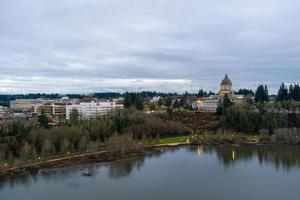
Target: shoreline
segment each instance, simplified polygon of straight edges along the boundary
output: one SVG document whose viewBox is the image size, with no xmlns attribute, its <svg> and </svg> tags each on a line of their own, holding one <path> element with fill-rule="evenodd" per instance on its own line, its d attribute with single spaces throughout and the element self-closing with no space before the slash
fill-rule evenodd
<svg viewBox="0 0 300 200">
<path fill-rule="evenodd" d="M 279 145 L 300 145 L 298 144 L 278 142 L 250 142 L 230 143 L 224 142 L 226 143 L 202 142 L 203 143 L 195 142 L 183 142 L 181 143 L 174 143 L 160 144 L 142 147 L 142 150 L 132 150 L 128 151 L 126 155 L 116 154 L 108 150 L 106 150 L 95 152 L 84 153 L 71 156 L 67 156 L 33 163 L 30 163 L 6 169 L 0 169 L 0 182 L 4 181 L 8 179 L 14 178 L 30 174 L 31 173 L 36 173 L 44 169 L 52 169 L 65 167 L 83 164 L 90 163 L 99 163 L 110 162 L 125 159 L 141 156 L 146 156 L 149 152 L 152 153 L 159 150 L 157 148 L 188 146 L 235 146 L 237 147 L 250 146 Z"/>
</svg>

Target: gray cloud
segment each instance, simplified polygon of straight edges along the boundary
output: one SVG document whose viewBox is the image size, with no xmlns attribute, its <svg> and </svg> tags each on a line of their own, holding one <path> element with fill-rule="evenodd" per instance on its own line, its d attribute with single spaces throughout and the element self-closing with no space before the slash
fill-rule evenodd
<svg viewBox="0 0 300 200">
<path fill-rule="evenodd" d="M 268 84 L 273 93 L 282 81 L 289 83 L 299 82 L 300 66 L 300 34 L 300 2 L 296 0 L 285 1 L 281 0 L 247 0 L 243 1 L 235 0 L 224 1 L 220 0 L 153 0 L 149 1 L 131 0 L 75 0 L 71 1 L 53 0 L 5 0 L 0 2 L 0 93 L 12 93 L 41 91 L 42 92 L 74 92 L 140 90 L 145 89 L 182 92 L 186 90 L 195 91 L 201 88 L 216 90 L 225 73 L 229 73 L 236 87 L 247 87 L 254 88 L 260 83 Z"/>
</svg>

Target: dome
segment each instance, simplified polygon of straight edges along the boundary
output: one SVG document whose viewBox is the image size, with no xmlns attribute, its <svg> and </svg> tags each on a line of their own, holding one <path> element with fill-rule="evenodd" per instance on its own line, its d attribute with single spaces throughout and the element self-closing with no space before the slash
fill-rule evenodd
<svg viewBox="0 0 300 200">
<path fill-rule="evenodd" d="M 221 85 L 221 86 L 226 85 L 232 86 L 232 83 L 230 79 L 229 79 L 227 74 L 225 74 L 225 78 L 222 80 Z"/>
</svg>

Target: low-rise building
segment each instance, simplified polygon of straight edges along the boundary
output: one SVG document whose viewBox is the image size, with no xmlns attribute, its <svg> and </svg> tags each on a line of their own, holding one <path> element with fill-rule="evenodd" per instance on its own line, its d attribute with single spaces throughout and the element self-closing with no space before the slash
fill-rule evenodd
<svg viewBox="0 0 300 200">
<path fill-rule="evenodd" d="M 7 120 L 13 117 L 13 113 L 12 112 L 9 108 L 2 106 L 0 106 L 0 122 Z"/>
<path fill-rule="evenodd" d="M 154 97 L 150 99 L 150 103 L 156 103 L 163 98 L 159 96 L 154 96 Z"/>
<path fill-rule="evenodd" d="M 199 111 L 206 112 L 216 112 L 219 102 L 219 97 L 216 95 L 210 95 L 212 96 L 202 98 L 197 100 L 198 101 L 194 102 L 194 107 L 198 109 Z"/>
<path fill-rule="evenodd" d="M 35 106 L 35 105 L 39 104 L 43 104 L 47 101 L 43 99 L 18 99 L 10 101 L 10 109 L 14 111 L 15 112 L 22 112 L 30 110 L 33 111 Z"/>
<path fill-rule="evenodd" d="M 48 103 L 44 104 L 41 104 L 35 105 L 34 112 L 39 114 L 42 111 L 40 110 L 44 110 L 44 113 L 49 116 L 58 116 L 56 115 L 66 116 L 66 106 L 71 104 L 65 103 Z"/>
<path fill-rule="evenodd" d="M 83 103 L 68 105 L 66 105 L 66 119 L 68 119 L 70 118 L 70 114 L 74 108 L 75 109 L 79 112 L 79 114 L 82 118 L 86 119 L 103 115 L 105 115 L 110 111 L 117 108 L 123 108 L 123 104 L 117 104 L 114 102 L 81 102 Z"/>
</svg>

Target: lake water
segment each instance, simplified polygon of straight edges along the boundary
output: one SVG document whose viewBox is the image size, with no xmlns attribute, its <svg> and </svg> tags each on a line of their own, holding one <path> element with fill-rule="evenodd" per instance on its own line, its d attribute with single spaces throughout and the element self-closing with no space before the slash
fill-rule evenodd
<svg viewBox="0 0 300 200">
<path fill-rule="evenodd" d="M 287 200 L 300 200 L 300 148 L 295 146 L 262 146 L 260 147 L 193 147 L 165 148 L 158 152 L 142 158 L 136 158 L 109 163 L 95 164 L 90 164 L 45 171 L 48 173 L 30 175 L 4 182 L 0 186 L 0 200 L 77 200 L 81 199 L 90 200 L 142 200 L 191 199 L 212 200 L 216 199 L 225 200 L 252 200 L 256 199 Z M 82 176 L 82 170 L 91 172 L 92 176 Z"/>
</svg>

